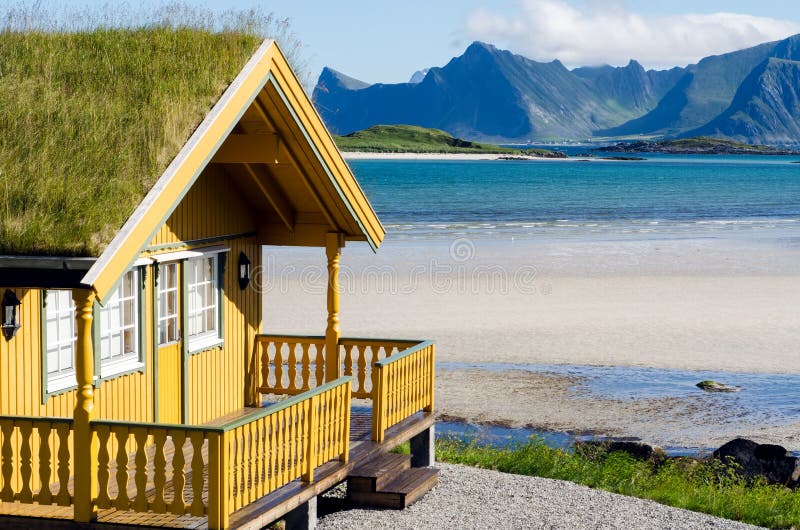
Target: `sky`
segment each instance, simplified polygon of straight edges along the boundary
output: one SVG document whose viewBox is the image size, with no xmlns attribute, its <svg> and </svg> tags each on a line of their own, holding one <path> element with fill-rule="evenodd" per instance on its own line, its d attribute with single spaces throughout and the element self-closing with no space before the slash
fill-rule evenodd
<svg viewBox="0 0 800 530">
<path fill-rule="evenodd" d="M 289 19 L 294 32 L 303 44 L 302 54 L 308 66 L 307 78 L 313 83 L 325 65 L 363 81 L 391 83 L 407 81 L 416 70 L 431 66 L 442 66 L 453 57 L 461 54 L 473 40 L 482 40 L 539 61 L 560 60 L 569 67 L 601 64 L 624 65 L 633 57 L 649 69 L 688 65 L 705 56 L 734 50 L 800 33 L 800 2 L 793 0 L 665 0 L 405 0 L 388 2 L 384 0 L 333 0 L 319 1 L 297 0 L 187 0 L 191 4 L 214 9 L 246 8 L 257 6 Z M 137 6 L 160 5 L 161 0 L 138 0 Z M 108 0 L 89 0 L 86 5 L 108 6 Z"/>
</svg>

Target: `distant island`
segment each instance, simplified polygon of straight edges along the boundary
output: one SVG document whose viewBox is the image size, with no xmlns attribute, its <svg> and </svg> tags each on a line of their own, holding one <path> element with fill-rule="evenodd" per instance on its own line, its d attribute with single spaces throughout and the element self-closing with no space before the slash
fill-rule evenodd
<svg viewBox="0 0 800 530">
<path fill-rule="evenodd" d="M 606 152 L 633 153 L 693 154 L 704 155 L 796 155 L 800 152 L 792 150 L 776 148 L 771 146 L 746 144 L 723 139 L 702 136 L 690 138 L 670 140 L 623 142 L 595 149 L 595 151 Z"/>
<path fill-rule="evenodd" d="M 566 158 L 565 154 L 561 152 L 534 148 L 527 149 L 511 148 L 485 143 L 474 142 L 454 137 L 444 131 L 416 126 L 402 125 L 378 125 L 343 136 L 334 136 L 334 140 L 341 151 L 348 152 L 392 153 L 430 153 L 453 154 L 494 154 L 515 157 Z"/>
</svg>

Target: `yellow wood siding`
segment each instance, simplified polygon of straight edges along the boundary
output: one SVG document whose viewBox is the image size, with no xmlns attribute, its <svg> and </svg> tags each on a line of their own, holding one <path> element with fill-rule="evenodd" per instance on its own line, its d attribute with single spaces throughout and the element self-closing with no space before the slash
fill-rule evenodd
<svg viewBox="0 0 800 530">
<path fill-rule="evenodd" d="M 253 237 L 240 237 L 255 232 L 256 224 L 247 203 L 233 186 L 228 176 L 220 166 L 210 165 L 204 171 L 151 242 L 147 255 L 179 248 L 201 248 L 212 243 L 202 241 L 214 238 L 235 237 L 214 241 L 229 248 L 226 266 L 224 288 L 224 346 L 189 355 L 187 375 L 187 419 L 189 423 L 199 424 L 238 410 L 245 405 L 246 365 L 253 362 L 255 337 L 261 328 L 261 297 L 252 284 L 243 292 L 238 286 L 237 263 L 240 252 L 244 252 L 251 261 L 251 271 L 257 271 L 261 263 L 261 252 Z"/>
<path fill-rule="evenodd" d="M 237 264 L 239 253 L 243 251 L 251 260 L 251 270 L 256 271 L 261 263 L 261 252 L 253 237 L 236 237 L 215 242 L 229 247 L 224 284 L 224 346 L 188 356 L 188 419 L 190 423 L 202 423 L 241 408 L 245 403 L 246 373 L 245 366 L 254 362 L 255 337 L 261 327 L 261 298 L 252 284 L 243 292 L 238 287 Z M 20 309 L 22 328 L 11 342 L 0 338 L 0 415 L 18 415 L 72 417 L 75 400 L 75 390 L 51 396 L 42 404 L 41 290 L 36 289 L 14 289 L 22 304 Z M 256 228 L 248 207 L 220 168 L 212 165 L 205 170 L 152 241 L 152 245 L 170 245 L 183 248 L 208 246 L 204 239 L 251 233 Z M 135 421 L 154 421 L 153 316 L 152 268 L 148 267 L 143 301 L 145 305 L 145 373 L 138 372 L 102 381 L 95 391 L 96 418 Z M 144 256 L 166 250 L 150 248 Z"/>
<path fill-rule="evenodd" d="M 256 227 L 247 205 L 240 197 L 238 191 L 232 188 L 228 177 L 220 166 L 211 165 L 206 168 L 175 210 L 150 242 L 150 248 L 210 238 L 242 234 L 255 231 Z"/>
<path fill-rule="evenodd" d="M 188 421 L 193 424 L 205 423 L 215 418 L 235 411 L 245 405 L 246 368 L 253 360 L 256 336 L 261 326 L 261 297 L 252 284 L 244 291 L 239 289 L 236 262 L 240 252 L 244 251 L 251 261 L 253 270 L 260 265 L 260 248 L 249 239 L 226 242 L 230 249 L 225 277 L 224 292 L 225 296 L 224 311 L 224 346 L 189 355 L 188 386 Z"/>
<path fill-rule="evenodd" d="M 50 397 L 42 404 L 42 384 L 41 303 L 42 291 L 35 289 L 15 289 L 22 304 L 20 309 L 22 328 L 11 341 L 0 340 L 0 415 L 14 415 L 72 417 L 75 400 L 75 390 Z M 152 381 L 149 371 L 152 361 L 150 344 L 145 343 L 145 361 L 148 371 L 144 374 L 138 372 L 103 381 L 95 391 L 95 406 L 99 417 L 111 419 L 135 421 L 152 421 Z M 151 308 L 146 307 L 147 334 L 150 334 Z"/>
</svg>

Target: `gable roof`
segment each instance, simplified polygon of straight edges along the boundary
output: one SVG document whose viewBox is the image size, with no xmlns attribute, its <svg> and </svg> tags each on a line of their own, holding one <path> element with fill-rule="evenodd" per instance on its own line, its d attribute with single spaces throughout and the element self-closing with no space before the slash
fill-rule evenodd
<svg viewBox="0 0 800 530">
<path fill-rule="evenodd" d="M 132 186 L 117 186 L 92 192 L 92 187 L 104 184 L 90 173 L 69 184 L 82 186 L 74 200 L 99 201 L 110 213 L 108 222 L 92 224 L 95 216 L 81 217 L 79 205 L 53 210 L 44 198 L 34 205 L 45 212 L 17 207 L 10 215 L 11 223 L 0 232 L 0 254 L 88 255 L 98 257 L 81 281 L 83 285 L 93 287 L 101 298 L 110 292 L 121 274 L 133 263 L 203 170 L 218 155 L 224 157 L 235 140 L 261 140 L 266 136 L 243 138 L 240 122 L 245 113 L 257 111 L 271 130 L 269 138 L 276 138 L 275 162 L 290 162 L 319 207 L 327 230 L 342 232 L 348 239 L 366 240 L 375 250 L 384 237 L 384 231 L 373 210 L 281 52 L 273 41 L 263 41 L 220 95 L 184 143 L 171 142 L 177 152 L 160 175 L 136 175 Z M 252 41 L 240 36 L 219 38 L 226 49 L 238 51 L 227 56 L 230 67 Z M 293 216 L 290 207 L 284 212 L 273 202 L 291 238 L 304 220 Z M 16 237 L 27 214 L 44 228 L 34 238 Z M 153 164 L 142 163 L 143 170 L 158 171 L 157 154 L 150 151 L 138 154 Z M 60 239 L 47 232 L 48 227 L 58 227 L 63 223 L 74 230 L 57 230 L 56 234 L 70 236 Z M 140 98 L 181 97 L 181 93 L 159 94 L 139 94 Z M 229 69 L 214 69 L 215 79 L 221 83 Z M 118 155 L 107 150 L 103 153 L 113 168 Z M 133 135 L 138 132 L 135 116 L 127 126 Z M 1 149 L 0 163 L 11 155 Z M 209 33 L 210 46 L 219 45 Z M 134 206 L 126 210 L 123 206 L 131 202 Z M 160 154 L 163 158 L 166 146 L 162 145 Z M 157 84 L 171 83 L 169 78 Z M 261 143 L 259 152 L 266 151 Z M 233 38 L 234 44 L 225 41 Z"/>
</svg>

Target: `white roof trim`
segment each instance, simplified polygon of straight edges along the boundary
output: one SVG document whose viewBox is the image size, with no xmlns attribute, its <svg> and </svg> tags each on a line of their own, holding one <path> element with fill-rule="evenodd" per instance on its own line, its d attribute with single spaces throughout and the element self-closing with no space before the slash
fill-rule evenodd
<svg viewBox="0 0 800 530">
<path fill-rule="evenodd" d="M 208 247 L 190 250 L 185 250 L 169 252 L 164 253 L 151 256 L 149 259 L 159 263 L 195 258 L 203 256 L 228 252 L 230 249 L 224 246 L 215 246 L 211 247 Z"/>
<path fill-rule="evenodd" d="M 167 186 L 201 139 L 216 120 L 255 68 L 263 59 L 274 42 L 273 40 L 265 40 L 256 51 L 220 98 L 158 180 L 112 240 L 108 246 L 82 279 L 84 285 L 92 286 L 105 268 L 114 259 L 132 230 L 148 212 L 157 198 Z"/>
</svg>

